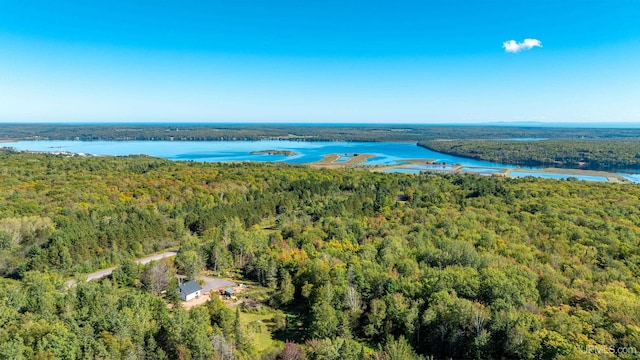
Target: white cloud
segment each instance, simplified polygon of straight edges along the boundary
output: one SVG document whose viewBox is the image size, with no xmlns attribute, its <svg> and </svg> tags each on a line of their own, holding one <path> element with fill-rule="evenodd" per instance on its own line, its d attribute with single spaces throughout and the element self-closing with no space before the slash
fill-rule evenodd
<svg viewBox="0 0 640 360">
<path fill-rule="evenodd" d="M 524 50 L 528 50 L 534 47 L 542 47 L 541 41 L 536 39 L 526 39 L 522 42 L 517 42 L 514 40 L 505 41 L 503 44 L 503 47 L 507 53 L 516 53 Z"/>
</svg>

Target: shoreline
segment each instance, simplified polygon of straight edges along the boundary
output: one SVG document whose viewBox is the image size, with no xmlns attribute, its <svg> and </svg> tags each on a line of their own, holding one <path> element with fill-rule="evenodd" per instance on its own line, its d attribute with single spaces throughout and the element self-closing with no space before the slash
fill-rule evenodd
<svg viewBox="0 0 640 360">
<path fill-rule="evenodd" d="M 367 164 L 368 160 L 377 155 L 354 153 L 352 154 L 325 154 L 321 160 L 313 162 L 298 164 L 318 168 L 337 169 L 356 168 L 376 172 L 401 172 L 417 174 L 431 172 L 443 174 L 463 174 L 483 176 L 496 176 L 514 178 L 522 178 L 528 176 L 545 178 L 544 174 L 563 176 L 567 178 L 576 177 L 580 180 L 598 182 L 634 184 L 638 182 L 611 171 L 552 168 L 529 169 L 516 166 L 510 167 L 502 167 L 463 165 L 456 163 L 436 163 L 433 158 L 418 158 L 396 159 L 397 164 Z M 25 150 L 18 150 L 11 147 L 0 147 L 2 149 L 19 153 L 46 154 L 69 157 L 82 157 L 123 156 L 121 155 L 101 155 L 69 151 Z M 261 154 L 294 156 L 299 154 L 290 150 L 262 150 L 249 152 L 252 154 Z M 188 161 L 188 159 L 178 160 L 146 155 L 152 157 L 173 161 Z M 511 176 L 511 171 L 520 173 L 524 172 L 528 175 Z M 628 170 L 628 171 L 617 171 L 621 174 L 638 174 Z M 249 160 L 243 160 L 237 162 L 257 162 Z M 8 144 L 14 141 L 0 141 Z M 346 160 L 340 161 L 345 156 Z M 588 178 L 579 179 L 583 176 Z"/>
</svg>

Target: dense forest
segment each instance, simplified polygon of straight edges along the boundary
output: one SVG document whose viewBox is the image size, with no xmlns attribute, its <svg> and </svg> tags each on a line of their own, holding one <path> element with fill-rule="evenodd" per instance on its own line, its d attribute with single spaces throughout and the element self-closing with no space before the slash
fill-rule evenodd
<svg viewBox="0 0 640 360">
<path fill-rule="evenodd" d="M 421 141 L 417 145 L 436 151 L 457 156 L 489 161 L 522 166 L 570 168 L 581 169 L 613 171 L 617 170 L 640 169 L 640 139 L 610 139 L 606 140 L 556 140 L 522 141 L 474 140 Z"/>
<path fill-rule="evenodd" d="M 640 189 L 637 185 L 454 175 L 375 173 L 360 169 L 332 170 L 282 164 L 213 164 L 169 161 L 142 156 L 89 158 L 19 153 L 3 150 L 0 159 L 0 359 L 429 359 L 564 359 L 637 358 L 640 337 Z M 260 300 L 286 324 L 273 329 L 274 347 L 258 350 L 257 336 L 241 320 L 243 309 L 228 307 L 218 299 L 186 310 L 177 299 L 174 281 L 157 281 L 178 272 L 193 278 L 205 270 L 217 274 L 236 274 L 268 294 Z M 137 266 L 131 259 L 175 246 L 180 252 L 174 259 Z M 111 278 L 84 282 L 81 274 L 113 265 L 120 266 Z M 75 287 L 64 283 L 72 276 L 79 281 Z M 300 326 L 285 325 L 295 316 Z M 599 354 L 588 349 L 608 349 Z"/>
<path fill-rule="evenodd" d="M 409 141 L 413 142 L 438 139 L 502 139 L 525 138 L 576 139 L 640 138 L 640 128 L 595 128 L 516 126 L 457 126 L 435 125 L 334 125 L 330 126 L 314 125 L 278 124 L 144 124 L 0 124 L 0 140 L 32 140 L 37 139 L 60 140 L 124 140 L 209 141 L 232 140 L 255 140 L 274 139 L 308 141 Z"/>
</svg>

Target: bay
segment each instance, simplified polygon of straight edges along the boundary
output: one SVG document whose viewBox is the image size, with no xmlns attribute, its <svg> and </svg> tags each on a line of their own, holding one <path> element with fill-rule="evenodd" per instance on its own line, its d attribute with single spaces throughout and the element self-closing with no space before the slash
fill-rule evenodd
<svg viewBox="0 0 640 360">
<path fill-rule="evenodd" d="M 367 165 L 396 165 L 407 164 L 406 160 L 422 159 L 444 164 L 458 164 L 463 166 L 462 172 L 480 172 L 486 175 L 505 169 L 542 170 L 541 168 L 519 167 L 512 165 L 464 158 L 433 151 L 408 142 L 314 142 L 279 140 L 245 141 L 85 141 L 63 140 L 33 140 L 5 143 L 1 145 L 17 150 L 58 153 L 63 152 L 92 155 L 117 156 L 138 155 L 142 154 L 177 161 L 220 162 L 242 162 L 246 161 L 267 162 L 283 162 L 293 164 L 306 164 L 321 161 L 326 154 L 340 154 L 339 162 L 343 162 L 357 154 L 370 154 L 375 155 L 362 164 Z M 561 179 L 571 177 L 589 181 L 606 181 L 605 177 L 573 174 L 523 173 L 519 175 Z M 418 173 L 429 170 L 422 165 L 415 164 L 407 167 L 391 168 L 384 171 L 389 172 Z M 636 170 L 622 170 L 618 175 L 631 182 L 640 182 Z M 288 150 L 297 153 L 292 156 L 277 154 L 251 154 L 262 150 Z M 512 172 L 512 177 L 520 174 Z M 631 171 L 636 174 L 623 174 Z"/>
<path fill-rule="evenodd" d="M 375 155 L 363 164 L 370 165 L 388 165 L 399 164 L 408 159 L 426 159 L 441 163 L 483 167 L 513 168 L 513 166 L 486 161 L 473 160 L 440 153 L 418 146 L 414 143 L 392 142 L 313 142 L 266 140 L 260 141 L 96 141 L 37 140 L 6 143 L 5 146 L 20 150 L 52 152 L 66 152 L 97 155 L 109 155 L 120 156 L 141 154 L 173 160 L 211 162 L 248 161 L 273 162 L 279 161 L 295 164 L 304 164 L 318 161 L 328 154 L 337 154 L 350 157 L 354 154 L 371 154 Z M 293 156 L 261 154 L 251 154 L 251 152 L 263 150 L 289 150 L 298 153 Z"/>
</svg>

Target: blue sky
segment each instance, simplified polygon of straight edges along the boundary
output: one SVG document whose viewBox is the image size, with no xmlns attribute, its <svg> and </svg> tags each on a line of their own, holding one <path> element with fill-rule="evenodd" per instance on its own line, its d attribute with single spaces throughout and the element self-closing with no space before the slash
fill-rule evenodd
<svg viewBox="0 0 640 360">
<path fill-rule="evenodd" d="M 182 121 L 235 122 L 463 123 L 514 121 L 575 122 L 640 122 L 640 0 L 436 1 L 299 1 L 162 1 L 60 1 L 0 0 L 0 122 Z M 507 53 L 503 43 L 523 44 L 526 39 L 535 39 L 542 45 Z"/>
</svg>

